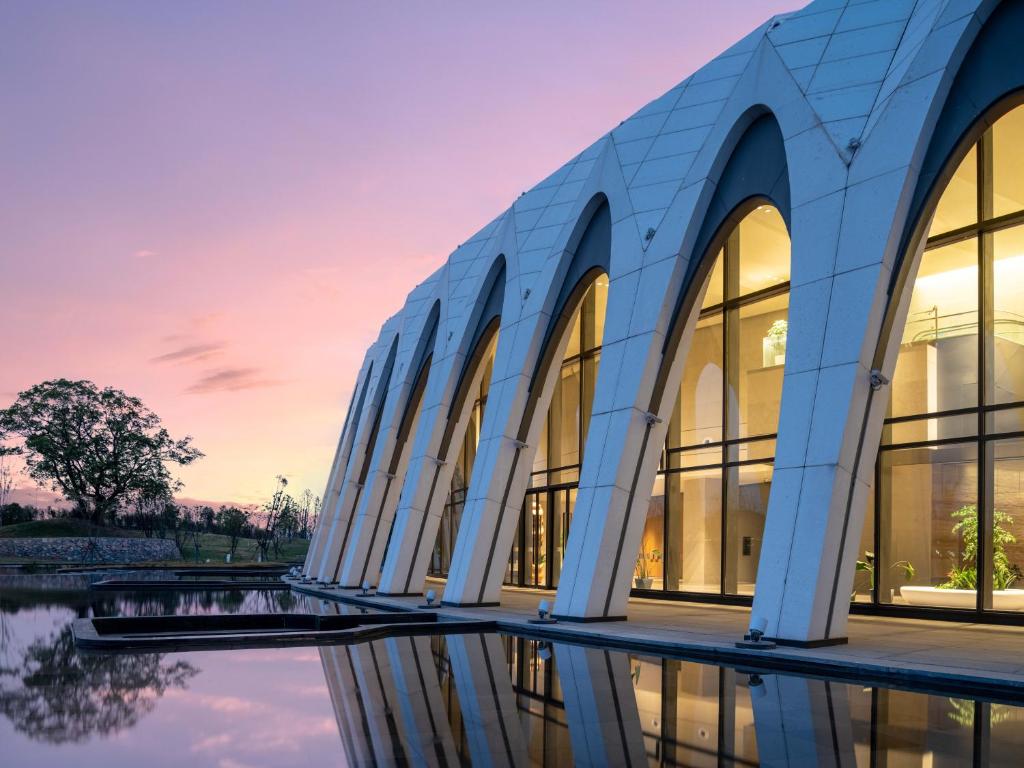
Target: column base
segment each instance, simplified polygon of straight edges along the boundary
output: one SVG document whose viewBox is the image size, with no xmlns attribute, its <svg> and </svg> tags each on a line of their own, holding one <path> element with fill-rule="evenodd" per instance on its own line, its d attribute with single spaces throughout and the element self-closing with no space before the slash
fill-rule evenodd
<svg viewBox="0 0 1024 768">
<path fill-rule="evenodd" d="M 375 593 L 379 596 L 396 597 L 418 596 L 422 596 L 424 594 L 420 591 L 414 592 L 388 592 L 378 591 Z"/>
<path fill-rule="evenodd" d="M 465 608 L 472 607 L 496 607 L 500 606 L 500 602 L 495 601 L 491 602 L 459 602 L 442 600 L 440 605 L 451 607 L 461 607 Z"/>
<path fill-rule="evenodd" d="M 813 648 L 843 645 L 848 644 L 848 637 L 834 638 L 827 638 L 815 640 L 799 640 L 780 638 L 767 638 L 763 638 L 780 646 L 804 648 Z"/>
<path fill-rule="evenodd" d="M 553 614 L 553 618 L 566 622 L 583 623 L 613 622 L 622 621 L 627 621 L 628 619 L 626 615 L 618 616 L 576 616 Z"/>
</svg>

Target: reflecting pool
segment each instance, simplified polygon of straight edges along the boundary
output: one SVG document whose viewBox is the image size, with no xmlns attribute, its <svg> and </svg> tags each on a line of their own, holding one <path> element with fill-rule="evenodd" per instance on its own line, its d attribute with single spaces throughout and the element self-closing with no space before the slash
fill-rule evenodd
<svg viewBox="0 0 1024 768">
<path fill-rule="evenodd" d="M 91 594 L 76 581 L 2 574 L 0 582 L 0 764 L 14 766 L 273 766 L 410 764 L 417 765 L 644 765 L 901 766 L 1020 765 L 1024 748 L 1024 709 L 1015 705 L 778 674 L 758 674 L 726 667 L 497 634 L 397 637 L 349 646 L 112 655 L 79 653 L 74 647 L 69 626 L 75 618 L 96 615 L 278 611 L 347 612 L 359 609 L 282 592 Z"/>
</svg>

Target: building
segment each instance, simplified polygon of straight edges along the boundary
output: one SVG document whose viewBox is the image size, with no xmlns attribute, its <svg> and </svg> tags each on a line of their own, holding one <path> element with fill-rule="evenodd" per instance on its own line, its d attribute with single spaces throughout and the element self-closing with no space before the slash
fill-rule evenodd
<svg viewBox="0 0 1024 768">
<path fill-rule="evenodd" d="M 441 268 L 415 289 L 366 354 L 334 459 L 321 521 L 303 572 L 307 578 L 352 587 L 368 581 L 389 594 L 419 593 L 428 574 L 445 575 L 444 602 L 461 605 L 495 604 L 505 583 L 555 589 L 554 614 L 579 622 L 623 617 L 629 594 L 752 605 L 751 625 L 796 644 L 842 642 L 849 610 L 1024 624 L 1024 453 L 1024 70 L 1024 0 L 815 0 L 802 10 L 773 18 L 570 160 L 456 249 Z"/>
</svg>

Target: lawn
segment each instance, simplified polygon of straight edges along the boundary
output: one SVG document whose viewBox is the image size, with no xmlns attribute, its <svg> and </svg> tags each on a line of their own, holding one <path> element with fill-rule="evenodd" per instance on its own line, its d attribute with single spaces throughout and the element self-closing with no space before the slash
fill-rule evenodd
<svg viewBox="0 0 1024 768">
<path fill-rule="evenodd" d="M 123 537 L 136 538 L 145 536 L 141 531 L 94 525 L 87 521 L 75 519 L 49 519 L 0 527 L 0 538 Z M 202 533 L 199 537 L 199 562 L 204 563 L 208 560 L 212 563 L 223 564 L 230 547 L 230 538 L 224 535 L 211 533 Z M 272 548 L 268 559 L 286 562 L 304 560 L 309 543 L 305 538 L 282 542 L 279 555 L 275 555 Z M 255 562 L 257 558 L 257 545 L 253 538 L 241 538 L 233 558 L 233 563 Z M 184 561 L 195 562 L 194 551 L 189 543 Z M 173 539 L 173 534 L 167 533 L 166 538 Z"/>
</svg>

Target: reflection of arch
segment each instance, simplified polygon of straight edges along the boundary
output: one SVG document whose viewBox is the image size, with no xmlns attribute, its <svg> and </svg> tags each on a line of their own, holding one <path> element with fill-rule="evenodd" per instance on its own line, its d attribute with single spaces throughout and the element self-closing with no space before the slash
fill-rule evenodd
<svg viewBox="0 0 1024 768">
<path fill-rule="evenodd" d="M 448 367 L 432 390 L 444 393 L 432 412 L 429 422 L 420 429 L 430 431 L 428 443 L 434 441 L 440 430 L 438 446 L 417 460 L 427 460 L 418 472 L 408 474 L 414 480 L 404 488 L 379 585 L 381 594 L 419 593 L 440 522 L 439 508 L 443 505 L 454 468 L 457 446 L 461 445 L 474 404 L 472 393 L 479 391 L 484 373 L 484 356 L 489 347 L 496 343 L 506 288 L 506 265 L 504 256 L 498 254 L 483 280 L 469 322 L 464 326 L 457 353 L 446 363 Z M 455 391 L 447 404 L 443 396 L 448 391 Z M 416 495 L 425 491 L 425 501 L 419 501 Z"/>
<path fill-rule="evenodd" d="M 363 455 L 356 458 L 356 466 L 350 465 L 346 473 L 346 489 L 342 494 L 325 544 L 323 556 L 319 565 L 318 581 L 328 583 L 336 580 L 344 548 L 347 543 L 354 515 L 366 480 L 379 431 L 385 399 L 389 387 L 398 347 L 399 337 L 396 333 L 391 344 L 367 416 L 369 424 L 364 423 L 364 428 L 368 428 Z M 351 473 L 358 465 L 358 475 L 352 478 Z"/>
</svg>

